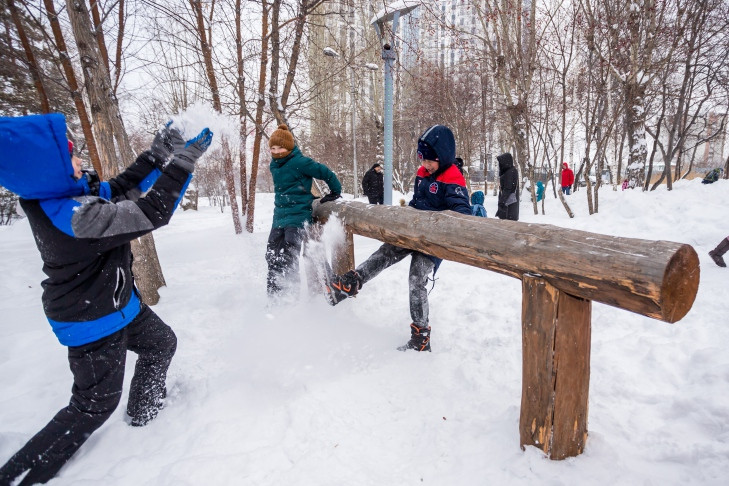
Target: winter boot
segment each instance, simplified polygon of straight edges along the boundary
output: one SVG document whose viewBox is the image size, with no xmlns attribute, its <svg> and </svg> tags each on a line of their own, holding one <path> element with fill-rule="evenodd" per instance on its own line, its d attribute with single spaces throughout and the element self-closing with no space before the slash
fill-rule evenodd
<svg viewBox="0 0 729 486">
<path fill-rule="evenodd" d="M 354 297 L 358 292 L 362 285 L 363 278 L 355 271 L 351 270 L 340 276 L 334 276 L 325 284 L 325 294 L 329 303 L 333 306 L 345 299 L 349 297 Z"/>
<path fill-rule="evenodd" d="M 723 258 L 723 256 L 729 249 L 729 238 L 725 238 L 718 244 L 716 248 L 710 251 L 709 254 L 713 260 L 718 266 L 723 267 L 727 267 L 726 263 Z"/>
<path fill-rule="evenodd" d="M 421 328 L 412 323 L 411 324 L 411 339 L 404 345 L 396 348 L 401 351 L 406 351 L 410 349 L 413 349 L 417 351 L 431 351 L 430 340 L 430 333 L 431 329 L 429 325 L 427 328 Z"/>
</svg>

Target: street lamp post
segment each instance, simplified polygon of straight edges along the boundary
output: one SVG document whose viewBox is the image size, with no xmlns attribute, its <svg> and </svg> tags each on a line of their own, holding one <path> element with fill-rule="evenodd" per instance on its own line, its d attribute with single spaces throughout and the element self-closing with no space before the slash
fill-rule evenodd
<svg viewBox="0 0 729 486">
<path fill-rule="evenodd" d="M 393 92 L 393 65 L 397 56 L 394 47 L 394 40 L 400 17 L 409 13 L 419 6 L 420 2 L 415 0 L 400 0 L 383 9 L 375 15 L 371 22 L 382 42 L 382 58 L 384 62 L 384 91 L 384 158 L 384 205 L 392 205 L 393 144 L 393 111 L 394 107 Z M 387 22 L 392 22 L 391 29 L 386 28 Z"/>
</svg>

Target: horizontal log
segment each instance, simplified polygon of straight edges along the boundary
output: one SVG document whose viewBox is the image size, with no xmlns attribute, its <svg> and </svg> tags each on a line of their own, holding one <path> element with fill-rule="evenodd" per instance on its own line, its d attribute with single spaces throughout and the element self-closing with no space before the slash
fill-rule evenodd
<svg viewBox="0 0 729 486">
<path fill-rule="evenodd" d="M 548 225 L 468 216 L 450 211 L 435 212 L 419 211 L 409 207 L 374 205 L 340 199 L 330 203 L 314 205 L 314 216 L 322 223 L 335 213 L 353 233 L 422 252 L 436 257 L 463 263 L 521 279 L 527 273 L 540 275 L 556 288 L 575 296 L 603 303 L 671 323 L 678 321 L 690 310 L 697 293 L 700 273 L 698 256 L 692 246 L 676 242 L 647 240 L 610 236 Z"/>
</svg>

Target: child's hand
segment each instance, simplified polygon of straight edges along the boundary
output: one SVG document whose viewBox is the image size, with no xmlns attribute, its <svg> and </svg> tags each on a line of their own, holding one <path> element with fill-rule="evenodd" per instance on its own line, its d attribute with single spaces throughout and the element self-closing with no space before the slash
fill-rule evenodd
<svg viewBox="0 0 729 486">
<path fill-rule="evenodd" d="M 195 163 L 209 147 L 212 141 L 213 133 L 208 128 L 204 128 L 197 136 L 189 140 L 181 147 L 175 144 L 173 162 L 189 172 L 193 172 Z"/>
<path fill-rule="evenodd" d="M 150 149 L 157 158 L 166 162 L 168 158 L 172 155 L 176 147 L 182 148 L 186 143 L 179 130 L 170 126 L 172 122 L 169 122 L 157 132 L 151 145 Z"/>
</svg>

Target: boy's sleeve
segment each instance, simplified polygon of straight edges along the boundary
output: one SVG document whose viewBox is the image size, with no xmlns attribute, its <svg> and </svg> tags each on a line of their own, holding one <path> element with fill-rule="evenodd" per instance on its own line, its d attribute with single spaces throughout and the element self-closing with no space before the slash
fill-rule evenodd
<svg viewBox="0 0 729 486">
<path fill-rule="evenodd" d="M 342 186 L 335 173 L 326 166 L 311 159 L 308 159 L 308 162 L 302 165 L 302 173 L 308 176 L 324 181 L 328 186 L 332 193 L 341 194 Z"/>
<path fill-rule="evenodd" d="M 155 183 L 162 173 L 164 166 L 164 160 L 158 158 L 150 151 L 146 151 L 141 153 L 133 163 L 126 169 L 115 177 L 106 182 L 101 182 L 100 195 L 114 201 L 130 200 L 135 201 Z"/>
<path fill-rule="evenodd" d="M 168 223 L 188 185 L 193 175 L 175 165 L 168 165 L 159 178 L 146 195 L 137 201 L 124 200 L 116 203 L 101 198 L 88 196 L 73 201 L 75 205 L 60 209 L 70 212 L 70 226 L 65 230 L 57 224 L 59 228 L 77 238 L 99 239 L 102 246 L 114 247 L 132 240 Z"/>
<path fill-rule="evenodd" d="M 448 209 L 462 214 L 471 215 L 471 209 L 467 189 L 463 186 L 456 184 L 447 184 L 446 187 L 445 199 Z"/>
</svg>

